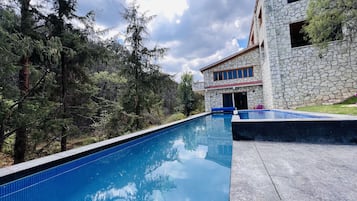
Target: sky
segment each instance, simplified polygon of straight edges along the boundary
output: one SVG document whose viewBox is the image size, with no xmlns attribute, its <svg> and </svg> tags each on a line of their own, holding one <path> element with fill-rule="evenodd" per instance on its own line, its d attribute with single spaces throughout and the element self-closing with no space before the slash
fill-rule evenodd
<svg viewBox="0 0 357 201">
<path fill-rule="evenodd" d="M 195 81 L 202 81 L 203 77 L 199 69 L 234 53 L 246 47 L 255 1 L 253 0 L 136 0 L 140 7 L 140 12 L 147 12 L 147 15 L 157 15 L 148 25 L 150 37 L 149 37 L 148 46 L 158 45 L 169 49 L 166 55 L 159 62 L 164 72 L 175 76 L 175 80 L 179 81 L 182 73 L 187 72 L 192 73 Z M 110 29 L 103 37 L 109 38 L 112 37 L 119 41 L 123 40 L 126 24 L 121 15 L 123 8 L 134 0 L 78 0 L 78 14 L 84 14 L 92 10 L 96 13 L 96 26 L 100 29 Z"/>
</svg>

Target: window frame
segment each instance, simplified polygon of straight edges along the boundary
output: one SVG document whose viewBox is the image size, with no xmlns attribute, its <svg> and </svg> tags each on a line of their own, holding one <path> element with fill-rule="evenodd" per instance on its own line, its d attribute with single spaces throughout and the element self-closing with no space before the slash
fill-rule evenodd
<svg viewBox="0 0 357 201">
<path fill-rule="evenodd" d="M 290 40 L 291 48 L 300 47 L 304 46 L 311 45 L 311 43 L 310 41 L 305 39 L 305 35 L 306 34 L 302 33 L 303 27 L 308 22 L 305 20 L 301 21 L 292 23 L 289 24 L 289 28 Z"/>
<path fill-rule="evenodd" d="M 287 0 L 288 5 L 290 3 L 292 3 L 297 1 L 301 1 L 299 0 Z"/>
<path fill-rule="evenodd" d="M 217 81 L 226 80 L 236 79 L 245 78 L 254 77 L 254 66 L 249 66 L 251 67 L 244 67 L 233 69 L 226 70 L 220 71 L 214 71 L 213 74 L 213 81 Z"/>
</svg>

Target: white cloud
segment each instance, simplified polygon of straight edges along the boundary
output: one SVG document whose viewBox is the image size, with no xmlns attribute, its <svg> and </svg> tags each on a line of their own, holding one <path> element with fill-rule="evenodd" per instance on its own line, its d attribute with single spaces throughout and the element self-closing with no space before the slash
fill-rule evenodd
<svg viewBox="0 0 357 201">
<path fill-rule="evenodd" d="M 93 195 L 87 195 L 87 198 L 94 201 L 114 200 L 122 200 L 120 199 L 130 200 L 135 199 L 135 196 L 138 190 L 137 189 L 135 183 L 128 183 L 127 185 L 121 188 L 117 188 L 113 187 L 111 188 L 105 189 L 98 191 Z"/>
<path fill-rule="evenodd" d="M 137 2 L 140 6 L 141 11 L 144 12 L 148 11 L 150 15 L 157 15 L 161 17 L 165 17 L 166 18 L 171 22 L 175 20 L 175 23 L 178 19 L 178 18 L 182 16 L 185 11 L 189 8 L 188 4 L 186 0 L 177 0 L 173 1 L 163 0 L 138 0 Z M 127 4 L 133 2 L 133 0 L 127 0 Z"/>
<path fill-rule="evenodd" d="M 248 37 L 250 29 L 252 17 L 253 16 L 246 16 L 237 18 L 234 22 L 234 26 L 235 26 L 237 31 L 236 31 L 238 39 L 243 39 Z"/>
<path fill-rule="evenodd" d="M 150 47 L 157 45 L 161 47 L 169 48 L 167 55 L 158 62 L 162 67 L 163 72 L 176 75 L 175 80 L 179 81 L 183 72 L 192 72 L 195 81 L 204 79 L 199 69 L 203 67 L 219 60 L 242 49 L 248 37 L 252 16 L 254 1 L 248 0 L 199 0 L 177 0 L 173 1 L 163 0 L 135 0 L 140 6 L 142 13 L 147 11 L 147 15 L 158 15 L 148 26 L 150 35 L 146 45 Z M 118 37 L 122 42 L 126 24 L 124 20 L 120 17 L 124 7 L 133 2 L 133 0 L 113 0 L 109 1 L 97 0 L 78 0 L 80 9 L 82 14 L 94 9 L 97 14 L 98 29 L 109 28 L 104 38 Z"/>
</svg>

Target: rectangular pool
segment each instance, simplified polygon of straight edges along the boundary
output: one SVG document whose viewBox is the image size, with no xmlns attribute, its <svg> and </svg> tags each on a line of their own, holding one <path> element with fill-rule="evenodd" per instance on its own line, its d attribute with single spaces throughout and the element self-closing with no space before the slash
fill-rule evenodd
<svg viewBox="0 0 357 201">
<path fill-rule="evenodd" d="M 205 116 L 162 130 L 141 138 L 62 164 L 0 185 L 0 201 L 80 201 L 155 200 L 229 200 L 230 169 L 232 152 L 231 121 L 231 115 L 224 114 Z"/>
</svg>

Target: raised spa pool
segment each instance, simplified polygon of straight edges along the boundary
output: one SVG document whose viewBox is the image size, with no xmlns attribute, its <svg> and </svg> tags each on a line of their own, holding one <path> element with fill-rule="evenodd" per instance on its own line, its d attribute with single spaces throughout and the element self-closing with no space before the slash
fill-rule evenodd
<svg viewBox="0 0 357 201">
<path fill-rule="evenodd" d="M 319 115 L 304 114 L 300 113 L 284 111 L 276 110 L 242 110 L 238 113 L 241 119 L 297 119 L 314 118 L 312 119 L 321 118 L 327 118 L 327 117 Z"/>
<path fill-rule="evenodd" d="M 348 116 L 344 116 L 325 114 L 321 114 L 283 110 L 240 110 L 237 115 L 233 115 L 232 122 L 232 132 L 234 140 L 276 141 L 281 142 L 319 143 L 342 144 L 356 144 L 357 140 L 357 118 Z"/>
<path fill-rule="evenodd" d="M 221 114 L 204 116 L 154 133 L 144 137 L 81 158 L 19 179 L 8 183 L 0 184 L 0 201 L 79 201 L 150 200 L 229 200 L 230 169 L 231 165 L 232 146 L 231 115 Z"/>
</svg>

